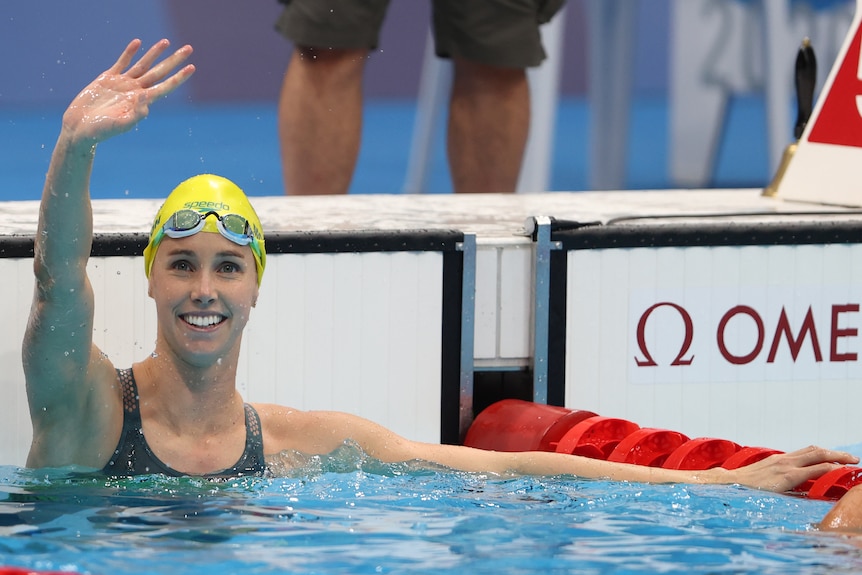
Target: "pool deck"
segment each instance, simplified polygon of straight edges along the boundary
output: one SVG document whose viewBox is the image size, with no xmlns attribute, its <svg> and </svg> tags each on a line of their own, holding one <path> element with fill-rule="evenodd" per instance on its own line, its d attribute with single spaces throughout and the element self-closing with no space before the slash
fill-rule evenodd
<svg viewBox="0 0 862 575">
<path fill-rule="evenodd" d="M 818 219 L 853 220 L 862 218 L 860 209 L 789 201 L 763 196 L 760 189 L 712 189 L 698 190 L 588 192 L 559 192 L 511 195 L 354 195 L 331 197 L 253 197 L 252 201 L 267 232 L 440 229 L 452 229 L 476 235 L 478 242 L 511 240 L 523 236 L 525 220 L 535 216 L 547 216 L 567 220 L 608 223 L 627 218 L 630 224 L 646 221 L 656 223 L 671 217 L 677 223 L 703 221 L 705 216 L 714 221 L 732 221 L 744 213 L 747 221 L 791 222 Z M 94 233 L 146 233 L 161 200 L 143 199 L 93 200 Z M 36 229 L 38 214 L 38 201 L 16 201 L 4 203 L 5 218 L 0 223 L 0 235 L 32 235 Z"/>
</svg>

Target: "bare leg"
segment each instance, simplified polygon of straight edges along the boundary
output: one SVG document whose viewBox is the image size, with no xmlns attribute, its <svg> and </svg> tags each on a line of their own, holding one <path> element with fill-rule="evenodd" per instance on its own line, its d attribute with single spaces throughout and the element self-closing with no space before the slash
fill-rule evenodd
<svg viewBox="0 0 862 575">
<path fill-rule="evenodd" d="M 283 81 L 278 110 L 278 127 L 281 146 L 282 168 L 286 193 L 293 195 L 342 194 L 347 193 L 354 171 L 359 151 L 362 120 L 362 77 L 367 56 L 366 50 L 296 48 Z"/>
<path fill-rule="evenodd" d="M 454 190 L 460 192 L 512 193 L 516 188 L 528 133 L 530 120 L 529 89 L 525 70 L 493 67 L 455 58 L 453 87 L 450 108 L 447 143 L 448 155 Z"/>
</svg>

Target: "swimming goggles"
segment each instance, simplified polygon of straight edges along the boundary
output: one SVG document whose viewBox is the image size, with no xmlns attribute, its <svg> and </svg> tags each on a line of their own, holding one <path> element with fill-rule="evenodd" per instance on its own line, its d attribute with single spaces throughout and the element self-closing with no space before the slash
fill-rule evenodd
<svg viewBox="0 0 862 575">
<path fill-rule="evenodd" d="M 254 256 L 258 275 L 259 285 L 265 263 L 264 239 L 258 228 L 246 218 L 237 214 L 229 214 L 221 215 L 215 211 L 200 212 L 190 209 L 184 209 L 176 212 L 167 218 L 162 226 L 155 227 L 150 241 L 144 252 L 148 277 L 156 249 L 165 236 L 176 239 L 190 236 L 198 233 L 206 228 L 207 219 L 210 215 L 215 216 L 215 230 L 228 240 L 238 245 L 250 247 Z"/>
<path fill-rule="evenodd" d="M 175 239 L 191 236 L 201 231 L 206 223 L 206 218 L 212 215 L 217 219 L 216 224 L 219 233 L 224 237 L 234 243 L 242 246 L 249 245 L 259 262 L 262 258 L 260 243 L 253 233 L 251 226 L 247 219 L 237 214 L 227 214 L 223 216 L 214 211 L 209 211 L 203 213 L 188 209 L 184 209 L 174 213 L 167 220 L 160 230 L 160 234 L 153 240 L 154 246 L 160 243 L 162 234 Z"/>
<path fill-rule="evenodd" d="M 162 227 L 162 232 L 169 237 L 176 239 L 191 236 L 201 231 L 205 226 L 206 218 L 212 215 L 217 218 L 216 227 L 221 235 L 234 243 L 244 246 L 253 243 L 256 239 L 250 230 L 250 225 L 247 219 L 237 214 L 227 214 L 223 216 L 214 211 L 202 213 L 193 210 L 185 209 L 174 213 L 170 216 Z"/>
</svg>

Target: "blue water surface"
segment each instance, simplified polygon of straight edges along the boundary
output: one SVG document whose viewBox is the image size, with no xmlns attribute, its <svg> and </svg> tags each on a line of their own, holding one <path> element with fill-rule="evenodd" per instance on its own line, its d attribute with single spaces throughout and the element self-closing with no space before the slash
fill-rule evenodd
<svg viewBox="0 0 862 575">
<path fill-rule="evenodd" d="M 431 469 L 411 464 L 383 465 L 348 451 L 329 458 L 314 458 L 274 471 L 282 475 L 217 482 L 157 476 L 115 479 L 63 470 L 31 470 L 0 466 L 0 565 L 98 574 L 119 573 L 131 574 L 418 573 L 849 573 L 862 571 L 862 554 L 855 539 L 817 532 L 814 527 L 831 503 L 731 486 L 644 485 L 560 477 L 499 477 Z"/>
</svg>

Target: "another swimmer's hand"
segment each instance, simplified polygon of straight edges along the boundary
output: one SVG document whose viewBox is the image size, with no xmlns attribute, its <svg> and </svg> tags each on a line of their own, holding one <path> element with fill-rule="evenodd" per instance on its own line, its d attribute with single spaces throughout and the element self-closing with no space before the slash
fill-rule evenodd
<svg viewBox="0 0 862 575">
<path fill-rule="evenodd" d="M 717 482 L 736 483 L 759 489 L 777 492 L 789 491 L 807 481 L 816 479 L 828 472 L 843 465 L 858 463 L 860 459 L 846 452 L 830 450 L 814 446 L 810 446 L 793 452 L 772 455 L 760 461 L 738 469 L 730 471 L 719 468 L 712 470 L 718 474 L 726 474 L 726 480 Z"/>
<path fill-rule="evenodd" d="M 189 64 L 174 72 L 192 53 L 192 47 L 187 44 L 160 62 L 155 62 L 169 46 L 169 41 L 164 39 L 155 44 L 132 66 L 133 55 L 141 48 L 141 41 L 136 39 L 129 43 L 115 64 L 99 76 L 75 97 L 63 116 L 63 131 L 72 141 L 90 147 L 113 136 L 127 131 L 148 115 L 150 104 L 176 89 L 194 73 L 194 66 Z"/>
</svg>

